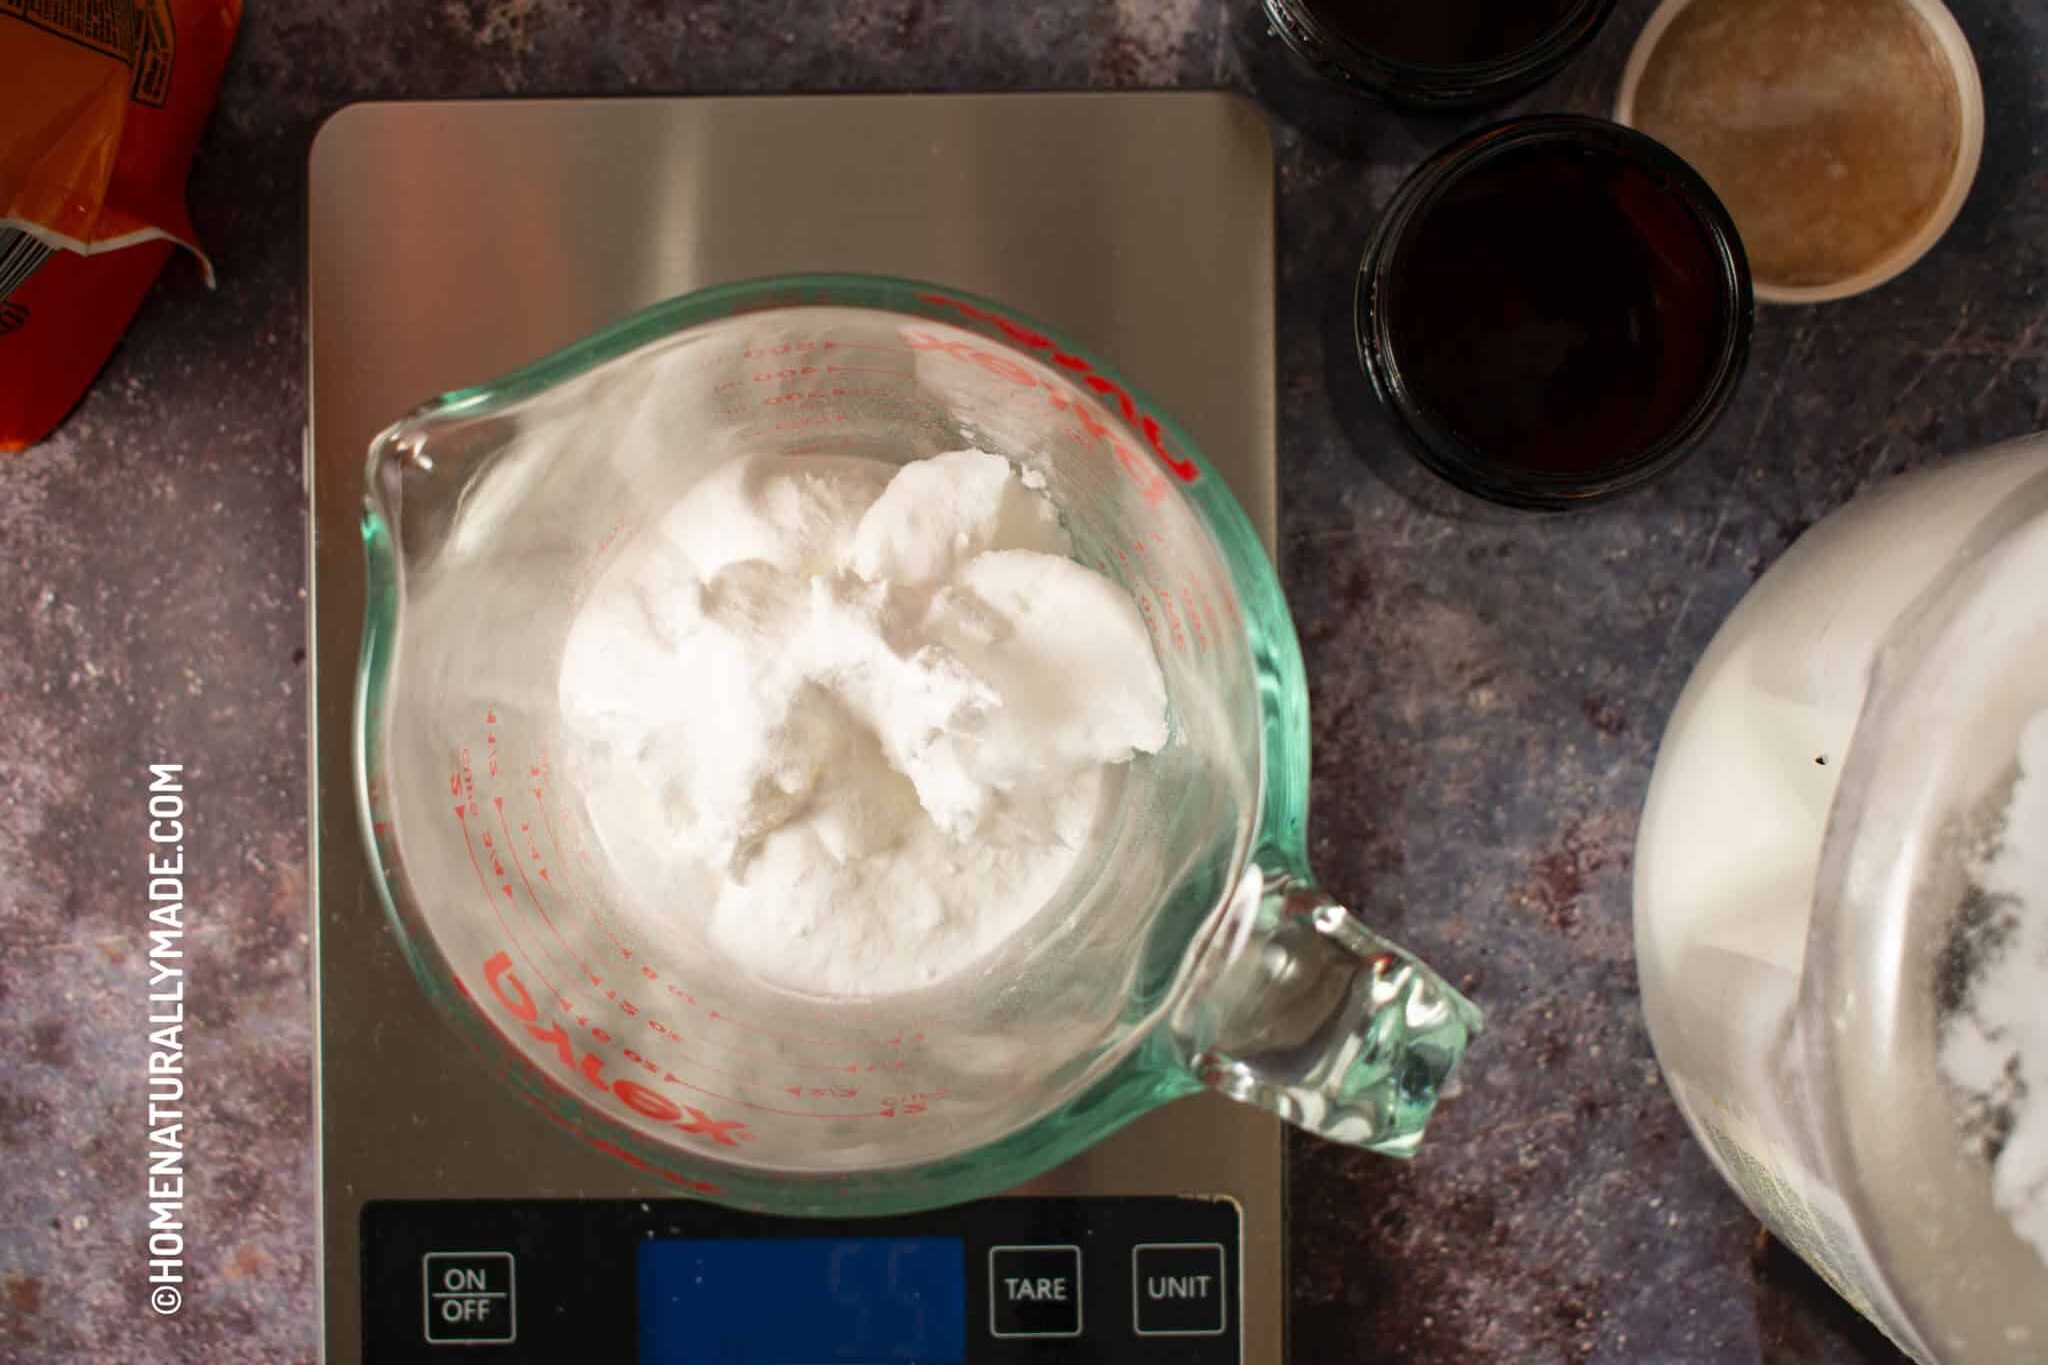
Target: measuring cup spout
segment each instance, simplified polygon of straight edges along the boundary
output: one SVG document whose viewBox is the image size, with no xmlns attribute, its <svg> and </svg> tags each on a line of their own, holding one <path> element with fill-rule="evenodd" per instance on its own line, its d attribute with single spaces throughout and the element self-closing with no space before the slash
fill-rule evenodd
<svg viewBox="0 0 2048 1365">
<path fill-rule="evenodd" d="M 1234 1099 L 1258 1105 L 1321 1137 L 1391 1155 L 1411 1156 L 1469 1041 L 1482 1027 L 1480 1011 L 1423 963 L 1374 933 L 1332 897 L 1292 871 L 1252 864 L 1197 953 L 1170 1024 L 1199 1080 Z"/>
</svg>

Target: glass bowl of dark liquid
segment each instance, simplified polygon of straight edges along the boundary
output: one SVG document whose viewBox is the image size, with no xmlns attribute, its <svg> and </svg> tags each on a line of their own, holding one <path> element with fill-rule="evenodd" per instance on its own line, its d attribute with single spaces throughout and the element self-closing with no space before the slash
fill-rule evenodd
<svg viewBox="0 0 2048 1365">
<path fill-rule="evenodd" d="M 1747 355 L 1754 306 L 1748 266 L 1730 215 L 1697 172 L 1652 138 L 1603 120 L 1552 114 L 1515 120 L 1477 131 L 1437 153 L 1396 190 L 1367 245 L 1356 283 L 1354 324 L 1361 365 L 1421 460 L 1439 475 L 1472 493 L 1512 506 L 1561 509 L 1624 493 L 1660 476 L 1696 447 L 1732 397 Z"/>
<path fill-rule="evenodd" d="M 1389 102 L 1421 109 L 1474 107 L 1507 100 L 1552 76 L 1591 39 L 1614 6 L 1614 0 L 1261 0 L 1268 24 L 1297 56 L 1325 78 L 1369 92 Z"/>
</svg>

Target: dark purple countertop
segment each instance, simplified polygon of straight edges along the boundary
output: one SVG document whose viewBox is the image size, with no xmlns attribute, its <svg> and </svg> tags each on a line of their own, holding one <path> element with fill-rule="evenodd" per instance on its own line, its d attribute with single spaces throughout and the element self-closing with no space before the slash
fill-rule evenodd
<svg viewBox="0 0 2048 1365">
<path fill-rule="evenodd" d="M 1468 984 L 1492 1018 L 1466 1088 L 1411 1166 L 1300 1141 L 1292 1155 L 1293 1354 L 1307 1361 L 1843 1365 L 1899 1359 L 1750 1218 L 1693 1145 L 1659 1081 L 1636 1006 L 1627 894 L 1632 832 L 1661 725 L 1693 659 L 1746 586 L 1809 523 L 1871 483 L 1935 456 L 2048 426 L 2041 291 L 2048 268 L 2048 11 L 2035 0 L 1954 0 L 1983 70 L 1990 116 L 1983 167 L 1962 218 L 1930 257 L 1890 287 L 1835 306 L 1763 309 L 1743 390 L 1700 456 L 1661 485 L 1609 509 L 1564 519 L 1457 515 L 1405 499 L 1346 438 L 1377 439 L 1326 380 L 1351 376 L 1328 336 L 1338 293 L 1376 207 L 1419 156 L 1451 133 L 1270 84 L 1236 0 L 1070 0 L 1029 6 L 866 0 L 835 8 L 779 2 L 644 6 L 618 0 L 279 1 L 251 7 L 190 192 L 194 216 L 221 272 L 217 294 L 176 259 L 83 406 L 43 445 L 0 465 L 0 1160 L 0 1360 L 271 1362 L 311 1359 L 314 1335 L 303 636 L 304 164 L 322 117 L 354 99 L 495 94 L 1191 86 L 1256 87 L 1297 122 L 1279 124 L 1282 567 L 1306 646 L 1315 717 L 1315 850 L 1320 872 L 1389 931 Z M 160 1320 L 144 1304 L 145 764 L 185 764 L 188 837 L 193 1282 L 182 1314 Z M 1603 110 L 1650 0 L 1624 0 L 1597 47 L 1520 107 Z"/>
</svg>

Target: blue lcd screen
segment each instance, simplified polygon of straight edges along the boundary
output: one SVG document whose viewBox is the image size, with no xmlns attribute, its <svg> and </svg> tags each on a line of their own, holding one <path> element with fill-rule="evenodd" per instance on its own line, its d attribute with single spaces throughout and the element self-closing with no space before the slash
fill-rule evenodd
<svg viewBox="0 0 2048 1365">
<path fill-rule="evenodd" d="M 961 1365 L 966 1355 L 965 1245 L 960 1238 L 864 1239 L 786 1238 L 735 1240 L 651 1240 L 641 1243 L 638 1259 L 640 1365 Z"/>
</svg>

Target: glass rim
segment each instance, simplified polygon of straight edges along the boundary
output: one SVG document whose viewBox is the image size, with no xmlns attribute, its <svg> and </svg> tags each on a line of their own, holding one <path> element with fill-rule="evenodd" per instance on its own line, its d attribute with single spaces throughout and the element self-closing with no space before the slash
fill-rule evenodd
<svg viewBox="0 0 2048 1365">
<path fill-rule="evenodd" d="M 1097 395 L 1142 446 L 1156 427 L 1163 444 L 1145 452 L 1169 487 L 1188 501 L 1239 601 L 1246 658 L 1258 685 L 1252 704 L 1259 752 L 1256 788 L 1231 852 L 1229 886 L 1269 855 L 1305 870 L 1308 748 L 1307 687 L 1300 648 L 1273 562 L 1243 508 L 1182 425 L 1097 352 L 1001 303 L 935 283 L 875 274 L 807 273 L 760 277 L 698 289 L 649 306 L 517 368 L 427 400 L 371 441 L 362 534 L 368 565 L 368 593 L 353 703 L 352 772 L 355 805 L 376 894 L 416 980 L 462 1036 L 550 1120 L 637 1169 L 715 1203 L 773 1213 L 841 1217 L 905 1212 L 995 1194 L 1074 1155 L 1165 1100 L 1199 1087 L 1185 1067 L 1172 1065 L 1161 1032 L 1165 1000 L 1091 1079 L 1039 1116 L 981 1146 L 884 1167 L 818 1172 L 710 1162 L 659 1142 L 594 1107 L 576 1102 L 535 1069 L 497 1019 L 470 1006 L 461 978 L 426 919 L 393 827 L 377 818 L 375 796 L 389 734 L 406 569 L 388 471 L 404 464 L 437 426 L 495 415 L 641 349 L 738 315 L 788 308 L 871 311 L 960 328 L 1060 372 L 1053 360 L 1032 354 L 1038 342 L 1081 362 L 1111 387 Z M 1191 927 L 1184 958 L 1208 941 L 1218 906 Z M 1169 450 L 1193 475 L 1166 466 Z"/>
<path fill-rule="evenodd" d="M 2004 742 L 2006 720 L 1977 705 L 1960 721 L 1946 695 L 1965 650 L 1971 657 L 1963 679 L 1982 684 L 1988 675 L 2033 681 L 2024 710 L 2048 698 L 2024 639 L 1987 645 L 1977 613 L 2034 579 L 2015 541 L 2048 539 L 2048 472 L 2036 472 L 2010 491 L 1971 530 L 1956 558 L 1925 586 L 1882 637 L 1823 842 L 1805 948 L 1806 969 L 1795 1010 L 1824 1149 L 1842 1179 L 1844 1199 L 1869 1241 L 1912 1328 L 1930 1341 L 1951 1338 L 1962 1323 L 1976 1336 L 1961 1358 L 1978 1360 L 2006 1325 L 2042 1321 L 2038 1302 L 2023 1317 L 2006 1291 L 2040 1275 L 2035 1249 L 1974 1217 L 1989 1200 L 1990 1169 L 1968 1151 L 1938 1058 L 1942 958 L 1957 928 L 1960 905 L 1931 891 L 1964 874 L 1947 833 L 1977 795 L 1962 756 L 1993 738 Z M 1918 1202 L 1901 1195 L 1888 1175 L 1905 1155 L 1922 1183 Z M 1868 1124 L 1870 1113 L 1900 1116 L 1890 1123 Z"/>
<path fill-rule="evenodd" d="M 1536 510 L 1559 510 L 1620 496 L 1661 476 L 1688 455 L 1729 405 L 1746 365 L 1754 317 L 1754 293 L 1746 256 L 1731 216 L 1702 176 L 1674 152 L 1646 134 L 1606 119 L 1574 114 L 1538 114 L 1509 119 L 1474 130 L 1432 155 L 1397 188 L 1374 228 L 1362 254 L 1354 291 L 1353 332 L 1360 365 L 1377 394 L 1414 436 L 1420 460 L 1453 484 L 1493 501 Z M 1683 416 L 1647 448 L 1589 470 L 1574 472 L 1504 469 L 1452 432 L 1448 424 L 1414 392 L 1398 362 L 1388 308 L 1378 304 L 1399 265 L 1407 231 L 1470 173 L 1514 150 L 1549 143 L 1591 147 L 1621 155 L 1646 171 L 1686 209 L 1712 250 L 1717 267 L 1719 308 L 1726 321 L 1712 372 Z"/>
<path fill-rule="evenodd" d="M 1552 26 L 1525 46 L 1480 62 L 1432 63 L 1407 60 L 1362 45 L 1335 31 L 1301 0 L 1261 0 L 1278 35 L 1300 55 L 1318 64 L 1331 63 L 1354 80 L 1377 87 L 1380 83 L 1397 87 L 1442 85 L 1454 88 L 1446 97 L 1456 99 L 1465 87 L 1485 87 L 1541 76 L 1563 64 L 1595 35 L 1615 6 L 1617 0 L 1577 0 Z"/>
<path fill-rule="evenodd" d="M 885 312 L 959 327 L 1029 355 L 1038 343 L 1083 361 L 1110 389 L 1130 402 L 1116 404 L 1121 420 L 1139 437 L 1155 425 L 1165 446 L 1152 448 L 1164 466 L 1171 452 L 1195 470 L 1192 477 L 1161 468 L 1168 486 L 1191 501 L 1241 601 L 1254 671 L 1274 673 L 1301 702 L 1283 706 L 1284 697 L 1262 694 L 1262 766 L 1256 828 L 1276 851 L 1305 866 L 1308 732 L 1305 667 L 1276 566 L 1242 506 L 1180 421 L 1094 349 L 1004 303 L 946 285 L 905 277 L 863 272 L 794 272 L 733 281 L 692 290 L 637 310 L 570 343 L 502 374 L 428 399 L 374 437 L 366 454 L 367 515 L 385 526 L 384 537 L 364 536 L 373 560 L 383 550 L 394 586 L 403 580 L 403 555 L 378 472 L 432 426 L 450 419 L 487 417 L 644 347 L 738 314 L 781 308 L 834 308 Z M 373 633 L 393 635 L 373 592 L 365 626 L 365 662 Z M 1303 770 L 1298 795 L 1270 779 L 1275 765 Z M 1253 620 L 1267 628 L 1255 633 L 1248 629 Z M 1049 359 L 1041 361 L 1057 371 L 1066 368 Z"/>
</svg>

